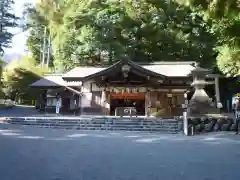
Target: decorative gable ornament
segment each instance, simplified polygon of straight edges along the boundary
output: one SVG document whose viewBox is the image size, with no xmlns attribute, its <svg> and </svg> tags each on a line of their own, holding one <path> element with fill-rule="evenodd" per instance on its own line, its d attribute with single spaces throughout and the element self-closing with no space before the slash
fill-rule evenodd
<svg viewBox="0 0 240 180">
<path fill-rule="evenodd" d="M 131 67 L 128 65 L 126 64 L 122 66 L 121 69 L 124 77 L 127 78 L 128 76 L 129 71 L 130 72 Z"/>
</svg>

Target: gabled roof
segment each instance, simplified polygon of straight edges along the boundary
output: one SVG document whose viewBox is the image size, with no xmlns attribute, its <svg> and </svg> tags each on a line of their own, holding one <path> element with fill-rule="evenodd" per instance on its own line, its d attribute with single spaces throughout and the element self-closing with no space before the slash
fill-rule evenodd
<svg viewBox="0 0 240 180">
<path fill-rule="evenodd" d="M 195 67 L 192 64 L 192 63 L 187 64 L 187 63 L 176 62 L 175 64 L 171 63 L 154 64 L 150 65 L 144 65 L 143 67 L 151 71 L 158 73 L 160 73 L 168 77 L 185 77 L 189 76 L 190 73 L 191 75 L 192 69 L 193 71 Z"/>
<path fill-rule="evenodd" d="M 92 78 L 95 77 L 102 76 L 107 74 L 109 73 L 111 74 L 116 72 L 114 71 L 121 69 L 121 68 L 123 65 L 127 65 L 131 67 L 131 71 L 133 71 L 139 75 L 142 76 L 150 76 L 157 77 L 163 79 L 165 78 L 165 76 L 159 73 L 157 73 L 153 71 L 147 69 L 130 60 L 127 56 L 123 56 L 121 60 L 114 64 L 100 71 L 90 75 L 84 77 L 83 80 L 87 80 Z"/>
<path fill-rule="evenodd" d="M 63 78 L 75 78 L 73 77 L 83 78 L 90 75 L 97 73 L 107 68 L 95 67 L 77 67 L 73 69 L 68 72 L 64 75 L 63 74 Z"/>
<path fill-rule="evenodd" d="M 168 77 L 188 77 L 192 70 L 195 68 L 193 64 L 196 63 L 191 61 L 192 62 L 160 62 L 148 64 L 141 64 L 141 65 L 134 62 L 135 67 L 140 67 L 153 73 L 155 73 L 159 76 L 160 75 Z M 67 80 L 67 79 L 76 78 L 82 79 L 100 72 L 104 70 L 108 69 L 116 65 L 116 64 L 120 62 L 120 61 L 115 64 L 109 67 L 77 67 L 73 69 L 64 75 L 63 78 Z"/>
<path fill-rule="evenodd" d="M 55 88 L 59 87 L 66 86 L 72 87 L 79 86 L 81 85 L 81 82 L 77 81 L 73 81 L 67 82 L 64 80 L 63 81 L 62 75 L 47 75 L 45 76 L 41 79 L 31 84 L 30 87 L 57 87 Z"/>
</svg>

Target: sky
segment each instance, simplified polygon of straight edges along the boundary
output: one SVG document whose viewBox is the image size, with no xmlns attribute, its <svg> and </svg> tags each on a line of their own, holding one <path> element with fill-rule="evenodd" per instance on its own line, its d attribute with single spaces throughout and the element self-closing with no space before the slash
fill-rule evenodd
<svg viewBox="0 0 240 180">
<path fill-rule="evenodd" d="M 20 33 L 14 36 L 12 40 L 12 47 L 5 50 L 5 53 L 9 54 L 14 53 L 21 54 L 25 54 L 26 52 L 26 45 L 25 47 L 26 41 L 26 37 L 28 33 L 26 32 L 22 32 L 24 33 Z M 17 16 L 21 16 L 21 15 L 23 11 L 23 7 L 24 3 L 35 3 L 36 0 L 15 0 L 15 3 L 13 7 L 14 11 L 15 12 Z M 20 31 L 20 30 L 16 28 L 12 31 L 15 33 L 21 32 Z"/>
</svg>

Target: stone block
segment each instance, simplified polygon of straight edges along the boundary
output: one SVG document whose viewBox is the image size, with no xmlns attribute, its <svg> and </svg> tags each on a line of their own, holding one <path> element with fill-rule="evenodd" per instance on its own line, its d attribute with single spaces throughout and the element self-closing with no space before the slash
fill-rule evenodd
<svg viewBox="0 0 240 180">
<path fill-rule="evenodd" d="M 207 124 L 205 124 L 205 126 L 204 131 L 207 132 L 212 132 L 214 127 L 215 123 L 211 122 Z"/>
<path fill-rule="evenodd" d="M 230 131 L 235 131 L 236 129 L 236 124 L 234 122 L 230 127 Z"/>
<path fill-rule="evenodd" d="M 222 128 L 221 127 L 217 122 L 214 126 L 213 131 L 218 131 Z"/>
<path fill-rule="evenodd" d="M 223 124 L 221 127 L 221 131 L 228 131 L 229 129 L 229 125 L 227 124 Z"/>
<path fill-rule="evenodd" d="M 195 126 L 195 131 L 198 132 L 202 132 L 204 130 L 205 126 L 206 125 L 200 123 Z"/>
</svg>

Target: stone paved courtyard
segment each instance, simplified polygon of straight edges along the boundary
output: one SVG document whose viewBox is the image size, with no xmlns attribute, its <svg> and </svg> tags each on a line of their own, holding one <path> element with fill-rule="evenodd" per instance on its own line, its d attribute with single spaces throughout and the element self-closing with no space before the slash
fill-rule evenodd
<svg viewBox="0 0 240 180">
<path fill-rule="evenodd" d="M 0 167 L 1 180 L 23 180 L 27 179 L 36 180 L 136 180 L 203 180 L 240 180 L 240 136 L 236 136 L 231 133 L 214 133 L 197 136 L 188 137 L 180 135 L 149 133 L 121 132 L 91 131 L 83 131 L 48 129 L 0 124 L 0 144 L 1 142 L 0 155 L 1 160 Z"/>
</svg>

